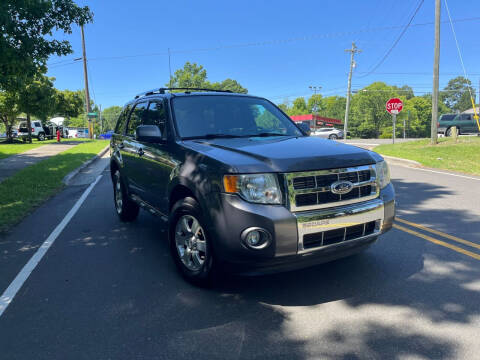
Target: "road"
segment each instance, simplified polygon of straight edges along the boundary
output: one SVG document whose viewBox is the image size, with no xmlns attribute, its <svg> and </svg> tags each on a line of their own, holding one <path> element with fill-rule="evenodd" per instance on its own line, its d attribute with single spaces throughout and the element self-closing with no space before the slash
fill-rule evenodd
<svg viewBox="0 0 480 360">
<path fill-rule="evenodd" d="M 397 192 L 399 220 L 393 229 L 368 250 L 360 255 L 300 271 L 253 278 L 229 278 L 211 290 L 199 289 L 188 284 L 177 274 L 165 240 L 165 223 L 143 211 L 135 223 L 122 225 L 116 217 L 108 171 L 99 166 L 102 176 L 66 227 L 28 278 L 0 318 L 0 358 L 5 359 L 322 359 L 328 358 L 421 359 L 475 359 L 480 355 L 480 223 L 480 179 L 461 177 L 392 165 L 391 172 Z M 9 234 L 0 238 L 0 295 L 5 290 L 89 185 L 79 181 L 49 201 Z M 432 233 L 429 228 L 443 233 Z"/>
</svg>

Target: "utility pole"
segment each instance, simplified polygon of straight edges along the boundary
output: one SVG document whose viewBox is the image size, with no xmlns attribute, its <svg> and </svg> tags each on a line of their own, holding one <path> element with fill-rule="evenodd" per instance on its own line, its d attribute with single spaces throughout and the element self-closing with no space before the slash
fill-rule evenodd
<svg viewBox="0 0 480 360">
<path fill-rule="evenodd" d="M 431 134 L 431 145 L 437 144 L 437 133 L 438 109 L 439 87 L 439 68 L 440 46 L 440 26 L 441 4 L 441 0 L 435 0 L 435 41 L 434 54 L 433 77 L 432 106 Z"/>
<path fill-rule="evenodd" d="M 169 86 L 171 89 L 172 85 L 172 81 L 171 64 L 171 59 L 170 48 L 168 48 L 168 56 L 169 72 Z"/>
<path fill-rule="evenodd" d="M 309 87 L 313 92 L 314 90 L 314 113 L 315 111 L 314 118 L 314 132 L 316 131 L 317 125 L 317 121 L 316 116 L 318 116 L 318 108 L 316 100 L 317 89 L 319 92 L 321 88 L 321 86 L 309 86 Z"/>
<path fill-rule="evenodd" d="M 89 90 L 88 81 L 87 62 L 85 44 L 84 33 L 84 29 L 82 24 L 81 26 L 82 47 L 83 63 L 84 74 L 85 94 L 86 108 L 88 120 L 88 126 L 89 136 L 91 140 L 93 137 L 93 133 L 92 129 L 91 120 L 88 116 L 88 113 L 91 113 L 90 102 Z"/>
<path fill-rule="evenodd" d="M 103 125 L 102 110 L 102 106 L 100 103 L 99 108 L 99 118 L 101 130 L 100 133 L 103 134 Z"/>
<path fill-rule="evenodd" d="M 363 50 L 358 49 L 355 44 L 355 42 L 352 42 L 352 48 L 350 49 L 346 49 L 345 52 L 350 52 L 351 54 L 350 65 L 349 77 L 348 75 L 347 97 L 345 114 L 344 125 L 344 137 L 345 141 L 347 139 L 348 125 L 348 121 L 350 105 L 351 93 L 351 82 L 353 70 L 355 66 L 355 64 L 354 57 L 355 53 L 359 53 Z"/>
</svg>

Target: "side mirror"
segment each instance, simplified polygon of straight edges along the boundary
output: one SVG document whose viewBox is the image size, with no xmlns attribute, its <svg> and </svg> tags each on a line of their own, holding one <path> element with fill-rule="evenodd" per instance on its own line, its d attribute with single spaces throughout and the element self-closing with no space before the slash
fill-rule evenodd
<svg viewBox="0 0 480 360">
<path fill-rule="evenodd" d="M 301 123 L 297 125 L 300 129 L 305 135 L 310 136 L 311 134 L 311 130 L 309 125 L 304 123 Z"/>
<path fill-rule="evenodd" d="M 153 143 L 158 143 L 162 141 L 162 134 L 158 126 L 154 125 L 141 125 L 136 128 L 136 139 L 137 141 Z"/>
</svg>

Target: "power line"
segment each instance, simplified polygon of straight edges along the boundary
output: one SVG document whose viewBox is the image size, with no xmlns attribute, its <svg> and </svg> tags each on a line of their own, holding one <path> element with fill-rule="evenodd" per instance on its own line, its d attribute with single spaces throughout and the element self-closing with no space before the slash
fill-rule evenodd
<svg viewBox="0 0 480 360">
<path fill-rule="evenodd" d="M 299 37 L 280 39 L 234 44 L 211 47 L 170 50 L 170 54 L 182 54 L 196 52 L 205 52 L 236 48 L 255 47 L 274 45 L 283 44 L 300 41 L 307 41 L 350 36 L 358 34 L 399 29 L 405 28 L 404 26 L 394 25 L 396 26 L 391 26 L 371 28 L 366 28 L 357 30 L 341 32 L 328 33 L 308 35 Z M 132 58 L 143 57 L 168 56 L 169 52 L 167 50 L 162 52 L 158 52 L 141 54 L 112 56 L 104 57 L 95 57 L 89 58 L 89 61 L 99 61 L 120 60 Z M 61 62 L 47 64 L 47 66 L 54 65 L 57 67 L 74 64 L 76 60 L 70 60 L 69 63 L 66 59 L 65 63 Z M 480 17 L 471 17 L 469 18 L 452 19 L 453 22 L 479 21 Z M 423 23 L 409 24 L 409 28 L 432 25 L 435 22 L 425 22 Z"/>
<path fill-rule="evenodd" d="M 460 48 L 457 38 L 453 23 L 451 17 L 448 5 L 447 0 L 444 0 L 446 8 L 452 31 L 455 41 L 458 53 L 462 67 L 465 79 L 469 80 L 468 79 L 468 78 L 465 67 L 462 54 Z M 467 88 L 469 92 L 470 97 L 472 104 L 472 106 L 479 131 L 480 129 L 480 123 L 479 123 L 477 111 L 475 105 L 474 99 L 472 94 L 471 87 L 468 86 Z"/>
<path fill-rule="evenodd" d="M 393 50 L 401 39 L 411 24 L 421 7 L 424 2 L 424 0 L 420 0 L 414 12 L 409 21 L 405 26 L 397 38 L 389 49 L 375 66 L 366 74 L 360 77 L 365 77 L 369 75 L 374 72 L 377 68 L 381 66 L 388 57 Z"/>
</svg>

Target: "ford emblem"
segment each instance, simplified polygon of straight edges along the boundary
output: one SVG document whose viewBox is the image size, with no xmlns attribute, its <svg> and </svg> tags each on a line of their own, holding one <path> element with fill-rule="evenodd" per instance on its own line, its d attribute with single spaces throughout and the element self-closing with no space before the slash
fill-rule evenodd
<svg viewBox="0 0 480 360">
<path fill-rule="evenodd" d="M 331 192 L 335 194 L 340 194 L 340 195 L 349 193 L 353 188 L 353 183 L 349 181 L 347 181 L 341 180 L 343 181 L 338 181 L 333 183 L 330 188 L 331 188 Z"/>
</svg>

